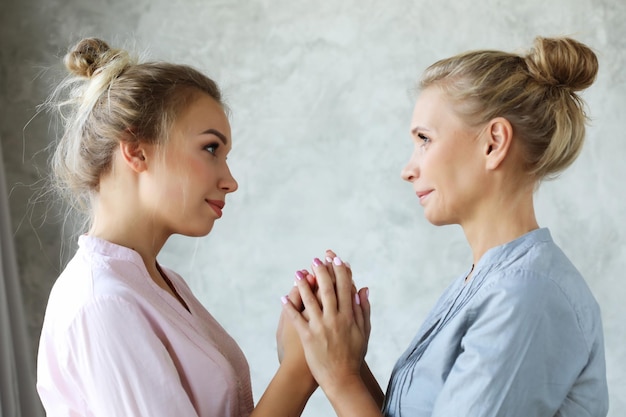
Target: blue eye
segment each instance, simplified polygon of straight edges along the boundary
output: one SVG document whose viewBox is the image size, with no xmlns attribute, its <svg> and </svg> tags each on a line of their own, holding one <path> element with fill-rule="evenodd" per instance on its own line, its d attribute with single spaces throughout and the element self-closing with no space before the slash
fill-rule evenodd
<svg viewBox="0 0 626 417">
<path fill-rule="evenodd" d="M 419 144 L 419 148 L 422 153 L 424 153 L 428 145 L 431 141 L 431 139 L 425 135 L 420 133 L 416 135 L 419 140 L 421 140 L 421 144 Z"/>
<path fill-rule="evenodd" d="M 217 143 L 212 143 L 214 144 L 210 144 L 204 147 L 204 149 L 213 155 L 215 155 L 219 146 L 219 144 Z"/>
</svg>

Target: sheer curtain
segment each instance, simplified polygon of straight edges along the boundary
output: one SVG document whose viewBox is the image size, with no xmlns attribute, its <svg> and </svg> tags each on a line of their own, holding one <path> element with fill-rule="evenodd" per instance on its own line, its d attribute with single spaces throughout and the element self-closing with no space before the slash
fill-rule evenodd
<svg viewBox="0 0 626 417">
<path fill-rule="evenodd" d="M 43 411 L 36 393 L 31 353 L 32 351 L 28 343 L 27 333 L 17 269 L 8 201 L 7 186 L 5 181 L 4 166 L 0 145 L 0 417 L 38 417 L 43 416 Z"/>
</svg>

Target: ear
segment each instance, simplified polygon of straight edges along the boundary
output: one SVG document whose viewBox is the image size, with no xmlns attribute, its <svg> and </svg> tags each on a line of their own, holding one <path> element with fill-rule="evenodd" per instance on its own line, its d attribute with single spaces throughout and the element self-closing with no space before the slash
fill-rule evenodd
<svg viewBox="0 0 626 417">
<path fill-rule="evenodd" d="M 127 141 L 121 140 L 119 146 L 121 156 L 126 165 L 136 172 L 142 172 L 147 169 L 146 150 L 146 145 L 137 141 Z"/>
<path fill-rule="evenodd" d="M 486 168 L 489 170 L 497 169 L 502 163 L 504 161 L 510 150 L 513 137 L 513 128 L 510 122 L 506 119 L 502 117 L 498 117 L 491 120 L 487 128 L 486 142 L 484 146 L 484 155 L 486 159 Z"/>
</svg>

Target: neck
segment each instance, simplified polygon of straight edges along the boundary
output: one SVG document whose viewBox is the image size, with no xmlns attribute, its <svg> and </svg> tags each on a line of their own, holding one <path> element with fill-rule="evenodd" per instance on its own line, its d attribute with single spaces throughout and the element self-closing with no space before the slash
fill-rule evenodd
<svg viewBox="0 0 626 417">
<path fill-rule="evenodd" d="M 157 266 L 157 256 L 171 234 L 166 225 L 153 215 L 142 203 L 138 177 L 135 171 L 127 169 L 126 165 L 120 162 L 120 156 L 118 152 L 113 161 L 113 167 L 110 172 L 100 178 L 98 194 L 94 201 L 93 221 L 88 234 L 131 249 L 137 252 L 141 257 L 149 275 L 157 285 L 177 298 L 186 306 Z"/>
<path fill-rule="evenodd" d="M 474 266 L 489 249 L 509 242 L 539 227 L 535 215 L 533 203 L 532 191 L 516 193 L 505 198 L 499 197 L 487 205 L 483 205 L 473 218 L 461 224 L 472 251 Z"/>
<path fill-rule="evenodd" d="M 123 204 L 111 204 L 102 198 L 97 200 L 94 210 L 94 219 L 88 234 L 134 250 L 141 256 L 148 271 L 152 276 L 156 271 L 156 258 L 169 236 L 156 228 L 151 218 L 138 210 L 133 210 Z"/>
</svg>

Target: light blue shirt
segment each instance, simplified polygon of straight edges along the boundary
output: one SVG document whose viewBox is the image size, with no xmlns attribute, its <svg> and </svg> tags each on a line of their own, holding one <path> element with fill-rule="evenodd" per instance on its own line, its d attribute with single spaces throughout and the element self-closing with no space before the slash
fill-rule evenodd
<svg viewBox="0 0 626 417">
<path fill-rule="evenodd" d="M 608 392 L 606 378 L 603 333 L 599 307 L 581 275 L 552 239 L 548 229 L 537 229 L 513 241 L 487 251 L 475 267 L 471 279 L 465 284 L 466 273 L 451 284 L 434 307 L 406 352 L 399 359 L 392 374 L 383 408 L 384 415 L 390 417 L 451 417 L 462 416 L 553 417 L 604 417 L 608 411 Z"/>
</svg>

